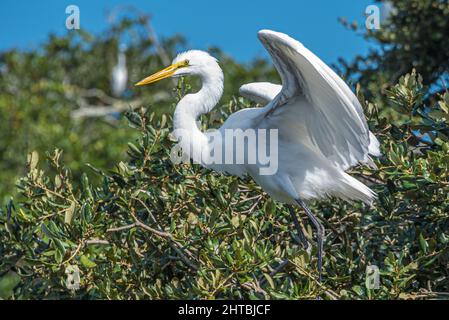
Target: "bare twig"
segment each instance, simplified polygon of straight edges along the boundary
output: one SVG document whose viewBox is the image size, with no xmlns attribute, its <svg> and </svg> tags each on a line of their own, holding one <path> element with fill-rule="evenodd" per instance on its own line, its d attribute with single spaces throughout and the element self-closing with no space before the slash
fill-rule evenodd
<svg viewBox="0 0 449 320">
<path fill-rule="evenodd" d="M 132 213 L 131 214 L 132 216 L 135 221 L 135 225 L 138 227 L 139 227 L 156 235 L 164 238 L 173 239 L 173 238 L 172 234 L 163 231 L 159 231 L 150 227 L 143 223 Z"/>
<path fill-rule="evenodd" d="M 85 243 L 85 245 L 89 246 L 92 245 L 110 245 L 110 242 L 106 240 L 93 239 L 91 240 L 87 240 Z"/>
<path fill-rule="evenodd" d="M 107 233 L 115 233 L 124 231 L 132 229 L 136 227 L 136 223 L 134 223 L 132 224 L 116 228 L 112 228 L 107 230 Z"/>
<path fill-rule="evenodd" d="M 339 295 L 327 287 L 322 283 L 317 280 L 314 276 L 307 271 L 301 266 L 294 262 L 295 261 L 290 260 L 291 263 L 305 275 L 311 280 L 317 284 L 324 292 L 331 300 L 337 300 L 339 299 Z"/>
<path fill-rule="evenodd" d="M 83 247 L 85 243 L 83 240 L 77 247 L 74 252 L 67 260 L 63 261 L 60 265 L 63 265 L 69 262 L 77 256 L 77 255 Z"/>
<path fill-rule="evenodd" d="M 170 233 L 170 237 L 166 238 L 169 240 L 169 244 L 172 249 L 176 251 L 182 260 L 195 271 L 199 270 L 199 267 L 188 258 L 183 251 L 184 250 L 189 253 L 189 254 L 192 258 L 193 256 L 188 250 L 184 249 L 182 249 L 182 246 L 175 241 L 173 237 Z M 147 211 L 152 221 L 158 228 L 160 233 L 165 233 L 161 227 L 148 207 L 141 199 L 134 197 L 135 198 L 132 198 L 142 204 Z M 143 225 L 146 225 L 141 222 L 139 223 Z M 135 219 L 137 224 L 139 221 Z M 149 231 L 149 230 L 145 228 L 145 230 Z M 142 227 L 141 225 L 139 226 Z"/>
<path fill-rule="evenodd" d="M 128 101 L 113 98 L 108 96 L 102 91 L 98 89 L 81 90 L 81 97 L 78 99 L 79 109 L 72 111 L 71 116 L 73 119 L 96 118 L 110 116 L 117 113 L 122 113 L 131 109 L 133 110 L 138 108 L 142 105 L 143 101 L 139 99 Z M 151 102 L 155 103 L 169 99 L 170 95 L 165 92 L 159 92 L 151 96 L 152 98 Z M 92 105 L 87 102 L 86 98 L 91 98 L 93 97 L 99 99 L 102 104 L 98 105 Z"/>
<path fill-rule="evenodd" d="M 146 205 L 142 200 L 134 197 L 133 199 L 137 201 L 143 205 L 149 214 L 152 221 L 157 227 L 159 230 L 154 229 L 140 221 L 132 211 L 131 214 L 134 220 L 134 223 L 126 226 L 115 228 L 108 229 L 107 232 L 110 233 L 119 232 L 129 230 L 135 228 L 139 228 L 151 233 L 155 235 L 168 240 L 168 243 L 171 248 L 176 251 L 182 261 L 195 271 L 199 270 L 199 267 L 193 262 L 189 259 L 183 251 L 182 246 L 175 241 L 173 235 L 167 232 L 163 231 L 162 227 L 158 224 L 155 218 Z M 190 256 L 194 256 L 190 253 L 189 251 Z M 185 248 L 184 250 L 188 252 Z"/>
</svg>

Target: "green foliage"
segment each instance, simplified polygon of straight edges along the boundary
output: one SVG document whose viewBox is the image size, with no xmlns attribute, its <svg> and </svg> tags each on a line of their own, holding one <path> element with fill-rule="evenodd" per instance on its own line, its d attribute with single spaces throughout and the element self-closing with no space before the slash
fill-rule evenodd
<svg viewBox="0 0 449 320">
<path fill-rule="evenodd" d="M 366 56 L 360 56 L 351 62 L 340 61 L 347 75 L 356 78 L 364 91 L 371 99 L 374 95 L 380 98 L 385 95 L 378 95 L 379 91 L 386 89 L 388 84 L 395 83 L 403 75 L 410 72 L 414 67 L 423 77 L 424 83 L 432 87 L 432 92 L 444 92 L 448 78 L 449 60 L 449 53 L 447 49 L 449 45 L 449 2 L 445 0 L 376 0 L 379 4 L 388 2 L 393 8 L 388 17 L 382 19 L 380 30 L 366 30 L 364 25 L 359 27 L 355 24 L 350 24 L 343 20 L 345 25 L 356 30 L 368 40 L 376 44 L 380 49 L 373 50 Z"/>
<path fill-rule="evenodd" d="M 72 112 L 85 105 L 109 105 L 109 79 L 110 71 L 115 62 L 119 35 L 127 30 L 122 31 L 94 38 L 84 33 L 72 33 L 63 37 L 51 36 L 46 44 L 39 51 L 25 52 L 14 50 L 0 54 L 0 66 L 5 72 L 0 79 L 0 121 L 2 125 L 0 129 L 0 178 L 3 182 L 0 186 L 0 200 L 10 194 L 17 179 L 24 174 L 24 165 L 27 153 L 33 150 L 43 153 L 51 146 L 65 150 L 66 159 L 77 178 L 85 168 L 85 162 L 107 168 L 118 159 L 123 158 L 126 142 L 133 137 L 118 122 L 96 118 L 74 121 L 71 116 Z M 155 57 L 136 53 L 152 47 L 151 43 L 141 42 L 140 46 L 131 51 L 130 58 L 133 66 L 147 63 Z M 83 88 L 96 88 L 89 90 Z"/>
<path fill-rule="evenodd" d="M 424 108 L 409 103 L 418 100 L 424 89 L 417 75 L 406 75 L 391 91 L 390 98 L 400 108 L 416 114 L 413 122 L 396 125 L 377 118 L 375 108 L 368 112 L 383 142 L 384 157 L 379 161 L 379 171 L 361 168 L 353 173 L 368 181 L 376 181 L 373 186 L 379 195 L 379 202 L 372 208 L 336 201 L 315 203 L 314 210 L 320 214 L 328 232 L 326 240 L 325 281 L 321 286 L 316 283 L 315 259 L 293 241 L 291 224 L 287 209 L 271 200 L 252 182 L 213 173 L 194 165 L 175 166 L 169 161 L 172 144 L 168 119 L 158 120 L 145 109 L 128 113 L 129 124 L 140 132 L 140 139 L 128 145 L 129 162 L 119 162 L 114 170 L 107 171 L 91 168 L 103 183 L 93 185 L 84 174 L 78 188 L 74 188 L 70 172 L 62 164 L 60 150 L 46 156 L 55 174 L 49 175 L 42 171 L 36 153 L 29 156 L 27 176 L 20 181 L 19 187 L 25 200 L 16 206 L 12 205 L 2 213 L 1 245 L 3 282 L 14 282 L 20 274 L 20 283 L 12 294 L 10 286 L 3 290 L 8 297 L 142 299 L 181 298 L 222 299 L 302 299 L 320 296 L 344 299 L 433 297 L 449 289 L 446 274 L 449 257 L 449 237 L 447 233 L 449 220 L 449 144 L 445 136 L 449 126 L 447 119 L 421 114 L 418 110 Z M 381 290 L 364 289 L 365 268 L 372 263 L 381 266 Z M 77 265 L 81 271 L 81 288 L 77 291 L 67 290 L 65 284 L 65 269 L 70 265 Z M 413 131 L 428 128 L 439 141 L 434 143 L 424 143 L 415 137 Z M 273 278 L 268 275 L 287 256 L 291 262 L 286 269 Z M 240 99 L 229 102 L 227 114 L 247 105 Z M 312 242 L 310 226 L 307 235 Z"/>
<path fill-rule="evenodd" d="M 76 180 L 86 171 L 85 163 L 104 168 L 110 168 L 118 161 L 125 159 L 127 142 L 135 138 L 135 133 L 125 129 L 127 121 L 121 121 L 121 116 L 112 111 L 105 117 L 76 117 L 75 113 L 83 107 L 93 109 L 98 106 L 114 107 L 123 111 L 140 106 L 143 102 L 153 104 L 153 110 L 158 115 L 173 112 L 171 103 L 173 82 L 169 81 L 143 89 L 131 90 L 132 84 L 167 65 L 179 50 L 184 48 L 184 40 L 179 37 L 164 39 L 159 45 L 165 55 L 158 54 L 151 37 L 146 31 L 148 21 L 143 18 L 123 20 L 111 26 L 110 30 L 96 37 L 82 31 L 60 36 L 51 35 L 48 40 L 39 50 L 26 52 L 16 50 L 0 53 L 0 137 L 0 204 L 12 193 L 17 179 L 25 174 L 24 165 L 28 153 L 34 150 L 42 154 L 52 147 L 64 150 L 65 158 Z M 224 99 L 230 100 L 241 84 L 257 79 L 274 79 L 274 70 L 265 62 L 259 61 L 248 67 L 240 65 L 214 48 L 213 50 L 226 66 L 226 90 Z M 122 40 L 128 38 L 127 61 L 130 88 L 121 99 L 112 97 L 110 82 L 111 71 L 117 62 L 117 52 Z M 97 178 L 89 173 L 91 179 Z"/>
</svg>

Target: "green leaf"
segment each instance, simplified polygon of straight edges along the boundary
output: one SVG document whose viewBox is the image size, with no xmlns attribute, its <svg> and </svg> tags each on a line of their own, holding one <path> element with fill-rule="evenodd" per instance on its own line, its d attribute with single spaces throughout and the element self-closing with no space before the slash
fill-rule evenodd
<svg viewBox="0 0 449 320">
<path fill-rule="evenodd" d="M 238 216 L 234 216 L 231 220 L 231 224 L 236 228 L 238 228 L 240 224 L 240 218 Z"/>
<path fill-rule="evenodd" d="M 70 206 L 65 212 L 65 218 L 64 220 L 65 224 L 70 225 L 71 225 L 74 213 L 75 213 L 76 205 L 77 204 L 73 201 Z"/>
<path fill-rule="evenodd" d="M 443 101 L 439 101 L 439 105 L 442 110 L 446 113 L 449 113 L 449 106 Z"/>
<path fill-rule="evenodd" d="M 362 296 L 364 295 L 364 291 L 362 287 L 358 285 L 356 285 L 352 287 L 352 289 L 358 296 Z"/>
<path fill-rule="evenodd" d="M 270 286 L 273 290 L 275 289 L 275 285 L 273 280 L 271 276 L 268 274 L 264 273 L 263 275 L 269 284 Z"/>
<path fill-rule="evenodd" d="M 66 250 L 64 245 L 61 240 L 57 239 L 58 238 L 53 238 L 52 240 L 54 243 L 56 248 L 60 255 L 59 257 L 62 259 L 65 254 Z M 59 261 L 60 262 L 63 260 Z"/>
<path fill-rule="evenodd" d="M 55 237 L 54 236 L 53 232 L 49 229 L 45 223 L 42 223 L 41 226 L 41 230 L 45 236 L 46 234 L 46 236 L 51 239 Z"/>
<path fill-rule="evenodd" d="M 275 213 L 276 209 L 276 205 L 272 199 L 268 199 L 270 200 L 267 200 L 264 207 L 265 207 L 265 213 L 268 215 L 273 215 Z"/>
<path fill-rule="evenodd" d="M 142 150 L 141 150 L 136 146 L 132 143 L 128 143 L 129 153 L 129 155 L 133 157 L 138 158 L 142 156 Z"/>
<path fill-rule="evenodd" d="M 94 268 L 98 265 L 97 264 L 89 259 L 86 255 L 82 255 L 80 258 L 80 261 L 83 266 L 87 268 Z"/>
<path fill-rule="evenodd" d="M 29 170 L 31 171 L 36 169 L 39 161 L 39 155 L 37 151 L 32 151 L 28 156 L 27 162 Z"/>
<path fill-rule="evenodd" d="M 419 240 L 421 251 L 425 254 L 429 253 L 428 252 L 429 247 L 428 243 L 425 239 L 422 233 L 421 235 L 420 233 Z"/>
<path fill-rule="evenodd" d="M 87 174 L 83 173 L 82 177 L 81 178 L 82 186 L 85 196 L 89 199 L 93 199 L 93 196 L 91 187 L 89 183 L 89 180 Z"/>
<path fill-rule="evenodd" d="M 3 299 L 8 299 L 12 297 L 14 288 L 21 282 L 21 277 L 16 273 L 12 271 L 10 271 L 0 279 L 0 297 Z"/>
</svg>

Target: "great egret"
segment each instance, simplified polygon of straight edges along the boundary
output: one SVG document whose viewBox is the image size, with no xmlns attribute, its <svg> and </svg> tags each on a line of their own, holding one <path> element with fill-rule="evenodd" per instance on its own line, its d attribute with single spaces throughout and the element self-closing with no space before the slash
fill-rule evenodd
<svg viewBox="0 0 449 320">
<path fill-rule="evenodd" d="M 272 57 L 275 66 L 281 77 L 282 86 L 268 83 L 254 83 L 242 86 L 240 92 L 244 96 L 266 106 L 259 108 L 248 108 L 232 114 L 218 131 L 223 132 L 228 129 L 278 129 L 278 154 L 279 168 L 274 175 L 260 175 L 259 164 L 213 164 L 206 167 L 240 176 L 249 175 L 273 198 L 287 204 L 301 206 L 317 231 L 319 282 L 322 278 L 322 259 L 324 228 L 317 218 L 306 205 L 306 201 L 315 198 L 334 197 L 371 204 L 376 197 L 372 190 L 344 171 L 360 163 L 373 163 L 369 155 L 380 156 L 379 142 L 369 130 L 361 105 L 354 94 L 341 78 L 316 56 L 299 42 L 284 34 L 262 29 L 258 34 L 259 38 Z M 188 134 L 188 139 L 175 134 L 184 150 L 192 150 L 191 157 L 196 158 L 213 147 L 207 133 L 203 133 L 197 126 L 199 116 L 213 110 L 223 93 L 223 73 L 216 60 L 205 52 L 194 50 L 177 55 L 171 66 L 139 82 L 137 86 L 147 85 L 169 77 L 176 77 L 192 75 L 201 77 L 203 87 L 196 93 L 187 95 L 178 103 L 174 116 L 174 132 L 180 131 Z M 290 210 L 299 237 L 306 250 L 308 245 L 297 216 Z M 257 146 L 246 146 L 252 152 L 257 151 Z"/>
<path fill-rule="evenodd" d="M 128 72 L 126 62 L 126 47 L 122 44 L 119 49 L 117 61 L 117 65 L 113 68 L 111 78 L 111 82 L 112 92 L 115 97 L 121 97 L 125 91 L 127 87 L 128 76 Z"/>
</svg>

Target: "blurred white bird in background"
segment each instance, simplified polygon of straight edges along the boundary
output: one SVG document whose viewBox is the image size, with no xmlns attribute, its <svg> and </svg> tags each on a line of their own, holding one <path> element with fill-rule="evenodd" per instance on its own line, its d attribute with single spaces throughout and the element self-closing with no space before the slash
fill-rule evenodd
<svg viewBox="0 0 449 320">
<path fill-rule="evenodd" d="M 314 54 L 297 41 L 284 34 L 271 31 L 265 30 L 259 32 L 259 38 L 270 54 L 282 81 L 282 86 L 268 83 L 255 83 L 246 85 L 241 88 L 242 95 L 265 106 L 261 108 L 247 108 L 232 114 L 219 130 L 223 132 L 227 129 L 278 129 L 278 171 L 273 175 L 268 176 L 260 175 L 259 164 L 216 164 L 206 167 L 239 176 L 250 175 L 272 198 L 287 204 L 301 206 L 317 231 L 319 282 L 322 277 L 322 259 L 324 228 L 318 219 L 307 206 L 306 201 L 319 198 L 335 197 L 351 201 L 362 201 L 367 204 L 371 204 L 377 196 L 372 190 L 345 172 L 348 169 L 361 163 L 373 163 L 369 155 L 380 156 L 379 142 L 369 130 L 361 105 L 354 94 L 342 79 Z M 183 150 L 192 150 L 192 158 L 213 148 L 207 133 L 203 133 L 198 127 L 197 121 L 201 115 L 209 112 L 215 107 L 223 93 L 223 73 L 216 60 L 207 53 L 194 50 L 177 55 L 171 66 L 137 83 L 138 86 L 149 84 L 166 78 L 192 75 L 200 77 L 202 81 L 202 88 L 196 93 L 187 95 L 178 103 L 174 116 L 174 131 L 188 132 L 189 139 L 177 136 Z M 298 218 L 290 205 L 291 215 L 301 242 L 306 250 L 309 246 Z M 246 146 L 253 150 L 257 150 L 257 146 Z"/>
<path fill-rule="evenodd" d="M 128 72 L 126 62 L 126 46 L 122 44 L 118 50 L 117 65 L 113 68 L 111 78 L 111 86 L 112 92 L 115 97 L 121 97 L 124 93 L 126 91 L 128 79 Z"/>
</svg>

